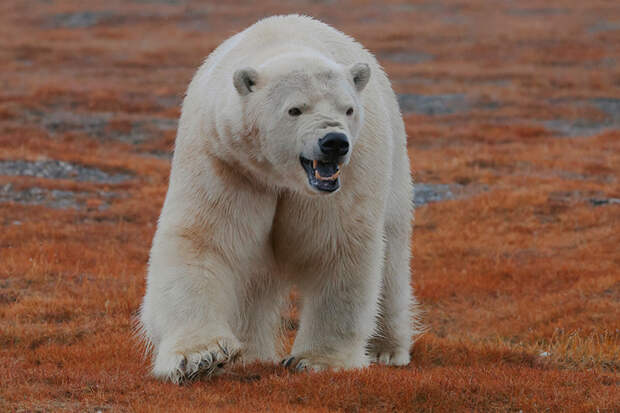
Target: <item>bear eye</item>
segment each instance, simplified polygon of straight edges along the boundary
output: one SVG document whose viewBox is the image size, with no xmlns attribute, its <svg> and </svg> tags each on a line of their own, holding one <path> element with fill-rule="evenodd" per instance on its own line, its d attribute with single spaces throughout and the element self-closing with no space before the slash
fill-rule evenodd
<svg viewBox="0 0 620 413">
<path fill-rule="evenodd" d="M 301 115 L 302 113 L 300 109 L 296 107 L 294 107 L 290 109 L 289 108 L 288 113 L 289 115 L 295 117 Z"/>
<path fill-rule="evenodd" d="M 347 116 L 351 116 L 353 114 L 354 110 L 351 106 L 350 108 L 347 109 L 346 114 Z"/>
</svg>

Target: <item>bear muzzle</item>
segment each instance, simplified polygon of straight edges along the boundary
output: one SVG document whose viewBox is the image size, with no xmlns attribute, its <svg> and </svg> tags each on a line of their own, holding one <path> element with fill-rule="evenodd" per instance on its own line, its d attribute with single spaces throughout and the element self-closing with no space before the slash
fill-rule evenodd
<svg viewBox="0 0 620 413">
<path fill-rule="evenodd" d="M 346 134 L 339 132 L 330 132 L 318 140 L 318 159 L 309 159 L 300 154 L 300 161 L 308 177 L 308 181 L 310 186 L 322 192 L 334 192 L 340 188 L 340 165 L 346 162 L 350 149 L 350 145 L 349 140 Z"/>
</svg>

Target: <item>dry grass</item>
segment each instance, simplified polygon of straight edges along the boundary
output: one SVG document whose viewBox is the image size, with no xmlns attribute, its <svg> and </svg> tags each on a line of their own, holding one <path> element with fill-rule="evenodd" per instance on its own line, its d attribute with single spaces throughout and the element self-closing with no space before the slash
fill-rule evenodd
<svg viewBox="0 0 620 413">
<path fill-rule="evenodd" d="M 201 411 L 606 411 L 620 411 L 620 205 L 603 201 L 620 197 L 620 128 L 618 119 L 620 88 L 620 7 L 609 1 L 520 2 L 454 1 L 331 4 L 263 2 L 254 6 L 232 2 L 214 6 L 191 2 L 110 1 L 95 3 L 24 0 L 0 4 L 0 160 L 61 160 L 110 172 L 130 173 L 133 178 L 117 184 L 0 174 L 0 190 L 10 183 L 12 191 L 34 188 L 79 192 L 79 206 L 68 210 L 14 202 L 0 203 L 0 411 Z M 405 115 L 414 171 L 417 181 L 461 185 L 462 193 L 454 199 L 422 206 L 417 209 L 412 281 L 424 309 L 428 331 L 412 348 L 412 365 L 399 369 L 374 366 L 366 371 L 294 375 L 270 364 L 242 367 L 213 380 L 180 387 L 152 381 L 132 335 L 132 318 L 142 297 L 148 251 L 167 184 L 169 160 L 180 98 L 197 65 L 220 41 L 265 15 L 298 11 L 314 15 L 357 37 L 380 58 L 399 93 L 426 95 L 463 95 L 446 99 L 449 111 L 433 115 L 420 106 Z"/>
</svg>

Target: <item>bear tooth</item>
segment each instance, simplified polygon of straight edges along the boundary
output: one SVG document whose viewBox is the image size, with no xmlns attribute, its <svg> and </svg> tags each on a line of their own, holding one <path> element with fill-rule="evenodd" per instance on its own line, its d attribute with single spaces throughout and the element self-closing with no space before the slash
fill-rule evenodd
<svg viewBox="0 0 620 413">
<path fill-rule="evenodd" d="M 315 178 L 324 181 L 329 181 L 337 179 L 340 173 L 340 170 L 337 171 L 332 175 L 328 177 L 324 177 L 319 174 L 318 170 L 315 170 Z"/>
</svg>

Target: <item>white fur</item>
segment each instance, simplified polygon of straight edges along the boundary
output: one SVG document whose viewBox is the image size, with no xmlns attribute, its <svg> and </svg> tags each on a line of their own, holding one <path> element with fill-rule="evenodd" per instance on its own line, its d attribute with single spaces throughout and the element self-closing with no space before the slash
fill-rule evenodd
<svg viewBox="0 0 620 413">
<path fill-rule="evenodd" d="M 414 331 L 413 306 L 409 269 L 412 214 L 412 187 L 404 126 L 390 82 L 372 55 L 348 36 L 312 18 L 293 15 L 266 18 L 224 42 L 201 66 L 188 88 L 181 115 L 168 190 L 151 251 L 146 294 L 141 309 L 141 327 L 154 352 L 153 373 L 162 379 L 178 382 L 214 372 L 240 355 L 243 361 L 277 359 L 280 312 L 292 284 L 298 286 L 303 302 L 299 329 L 288 365 L 309 369 L 365 367 L 372 361 L 395 365 L 407 365 Z M 352 148 L 341 170 L 342 189 L 333 194 L 319 193 L 310 187 L 298 156 L 313 158 L 319 138 L 332 131 L 346 133 Z M 370 69 L 370 81 L 357 89 L 352 74 L 364 62 Z M 249 89 L 243 90 L 244 82 L 233 84 L 233 77 L 244 80 L 242 68 L 258 77 Z M 286 112 L 292 106 L 303 107 L 303 115 L 293 118 Z M 354 108 L 354 115 L 345 115 L 348 107 Z"/>
</svg>

